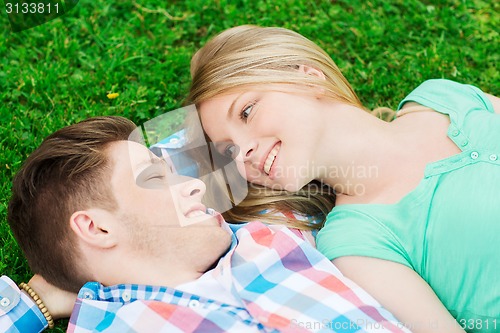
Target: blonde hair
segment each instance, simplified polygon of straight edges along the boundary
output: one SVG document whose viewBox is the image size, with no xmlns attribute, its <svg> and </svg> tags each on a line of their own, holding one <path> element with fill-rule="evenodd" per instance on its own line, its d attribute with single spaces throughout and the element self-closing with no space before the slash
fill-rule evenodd
<svg viewBox="0 0 500 333">
<path fill-rule="evenodd" d="M 185 104 L 199 104 L 216 96 L 236 90 L 251 87 L 264 87 L 271 84 L 288 85 L 292 88 L 318 86 L 326 97 L 365 109 L 351 86 L 329 55 L 317 45 L 303 36 L 291 30 L 275 27 L 261 27 L 249 25 L 243 25 L 226 30 L 208 41 L 191 59 L 191 70 L 192 84 Z M 310 191 L 307 186 L 296 193 L 266 190 L 252 184 L 246 200 L 224 215 L 227 219 L 233 221 L 248 221 L 252 219 L 266 219 L 274 223 L 279 222 L 274 212 L 286 210 L 290 210 L 307 215 L 319 215 L 325 217 L 334 205 L 335 198 L 331 191 Z M 298 70 L 301 65 L 308 66 L 324 73 L 324 78 L 305 74 Z M 289 219 L 287 223 L 307 229 L 311 228 L 311 224 Z M 262 215 L 264 209 L 271 213 Z"/>
<path fill-rule="evenodd" d="M 298 86 L 319 86 L 324 90 L 325 96 L 359 107 L 363 107 L 351 86 L 328 54 L 313 42 L 298 33 L 284 28 L 243 25 L 226 30 L 207 42 L 193 57 L 191 61 L 191 73 L 192 81 L 187 103 L 197 105 L 213 97 L 235 89 L 241 89 L 247 86 L 259 86 L 273 84 L 284 84 Z M 306 65 L 321 71 L 325 75 L 325 79 L 310 75 L 305 75 L 296 69 L 301 65 Z"/>
<path fill-rule="evenodd" d="M 292 193 L 283 191 L 275 190 L 252 184 L 249 184 L 249 192 L 246 198 L 240 203 L 232 209 L 223 214 L 225 219 L 232 222 L 248 222 L 254 220 L 259 220 L 271 224 L 285 224 L 290 227 L 307 230 L 318 229 L 322 227 L 327 215 L 335 205 L 335 195 L 332 190 L 327 186 L 311 182 L 297 192 Z M 285 213 L 292 212 L 299 215 L 297 216 Z"/>
</svg>

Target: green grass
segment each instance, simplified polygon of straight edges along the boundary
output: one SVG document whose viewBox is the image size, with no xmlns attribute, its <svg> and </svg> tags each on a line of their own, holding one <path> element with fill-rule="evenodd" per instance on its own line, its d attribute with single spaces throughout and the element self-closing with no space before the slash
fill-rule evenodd
<svg viewBox="0 0 500 333">
<path fill-rule="evenodd" d="M 19 282 L 29 280 L 30 272 L 6 224 L 6 210 L 13 176 L 26 156 L 50 133 L 61 127 L 95 115 L 122 115 L 139 123 L 180 105 L 189 85 L 189 60 L 195 50 L 214 34 L 232 26 L 251 23 L 266 26 L 281 26 L 295 30 L 316 42 L 332 56 L 368 107 L 387 106 L 394 108 L 400 100 L 423 80 L 431 78 L 447 78 L 476 85 L 492 94 L 500 95 L 500 81 L 497 65 L 499 57 L 500 2 L 483 0 L 418 1 L 414 0 L 372 1 L 355 0 L 329 1 L 265 1 L 259 0 L 221 1 L 142 1 L 140 5 L 133 1 L 95 1 L 83 0 L 66 15 L 41 26 L 17 33 L 12 33 L 5 12 L 0 13 L 0 220 L 0 272 Z M 105 96 L 111 91 L 121 95 L 112 101 Z M 63 321 L 54 331 L 65 331 Z"/>
</svg>

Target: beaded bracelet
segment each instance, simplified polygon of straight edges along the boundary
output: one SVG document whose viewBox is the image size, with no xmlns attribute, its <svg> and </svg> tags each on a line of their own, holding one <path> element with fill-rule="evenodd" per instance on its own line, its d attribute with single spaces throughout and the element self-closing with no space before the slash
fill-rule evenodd
<svg viewBox="0 0 500 333">
<path fill-rule="evenodd" d="M 55 325 L 54 326 L 54 321 L 51 314 L 49 312 L 47 308 L 40 297 L 38 295 L 28 284 L 23 282 L 19 284 L 19 287 L 25 291 L 31 297 L 38 307 L 44 316 L 48 323 L 48 327 L 49 329 L 53 329 Z"/>
</svg>

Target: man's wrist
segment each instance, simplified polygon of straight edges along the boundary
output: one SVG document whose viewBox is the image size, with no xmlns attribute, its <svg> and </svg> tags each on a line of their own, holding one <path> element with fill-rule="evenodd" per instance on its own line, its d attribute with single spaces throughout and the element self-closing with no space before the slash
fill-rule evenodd
<svg viewBox="0 0 500 333">
<path fill-rule="evenodd" d="M 49 329 L 55 328 L 54 327 L 54 320 L 51 314 L 41 298 L 40 297 L 29 285 L 23 282 L 19 284 L 19 288 L 29 296 L 33 300 L 40 310 L 47 321 Z"/>
</svg>

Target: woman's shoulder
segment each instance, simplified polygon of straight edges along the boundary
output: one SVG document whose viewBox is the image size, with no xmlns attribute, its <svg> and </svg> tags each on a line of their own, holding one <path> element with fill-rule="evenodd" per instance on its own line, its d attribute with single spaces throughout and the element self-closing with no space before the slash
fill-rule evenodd
<svg viewBox="0 0 500 333">
<path fill-rule="evenodd" d="M 316 238 L 317 246 L 318 250 L 331 260 L 345 256 L 367 256 L 381 259 L 394 261 L 411 267 L 411 260 L 405 249 L 403 242 L 390 226 L 388 226 L 381 222 L 377 216 L 361 208 L 367 208 L 372 205 L 345 205 L 331 211 L 324 226 L 319 232 Z"/>
<path fill-rule="evenodd" d="M 407 102 L 414 102 L 433 109 L 442 113 L 459 116 L 462 115 L 472 109 L 482 109 L 490 112 L 494 112 L 492 105 L 485 93 L 477 87 L 469 84 L 465 84 L 446 79 L 431 79 L 423 82 L 405 97 L 398 105 L 398 110 L 402 109 Z"/>
</svg>

